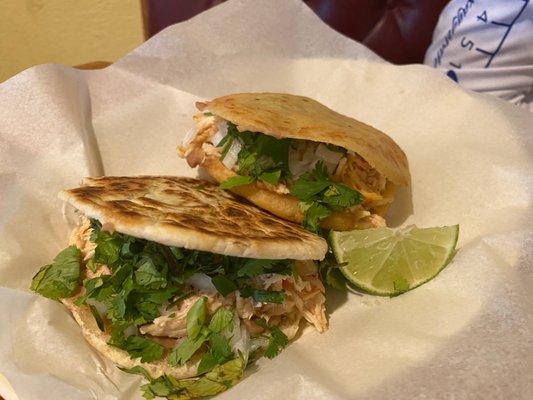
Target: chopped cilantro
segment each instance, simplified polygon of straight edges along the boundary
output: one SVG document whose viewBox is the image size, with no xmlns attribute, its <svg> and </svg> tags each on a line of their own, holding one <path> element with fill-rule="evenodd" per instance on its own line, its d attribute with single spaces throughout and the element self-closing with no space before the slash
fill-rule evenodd
<svg viewBox="0 0 533 400">
<path fill-rule="evenodd" d="M 326 206 L 317 202 L 311 202 L 309 203 L 302 203 L 305 213 L 305 217 L 303 221 L 303 226 L 308 230 L 314 232 L 319 232 L 319 222 L 331 214 L 331 210 Z"/>
<path fill-rule="evenodd" d="M 182 365 L 188 361 L 200 348 L 203 344 L 207 341 L 209 333 L 208 331 L 204 331 L 194 339 L 188 337 L 169 353 L 168 359 L 169 365 Z"/>
<path fill-rule="evenodd" d="M 271 291 L 256 289 L 249 287 L 245 287 L 241 288 L 240 292 L 243 297 L 252 297 L 255 301 L 259 302 L 276 303 L 281 304 L 284 300 L 284 291 Z"/>
<path fill-rule="evenodd" d="M 164 347 L 154 341 L 138 335 L 132 335 L 124 339 L 122 332 L 118 332 L 112 335 L 112 339 L 108 343 L 111 345 L 127 351 L 132 359 L 141 358 L 140 362 L 151 362 L 160 359 L 163 355 Z"/>
<path fill-rule="evenodd" d="M 276 326 L 270 327 L 271 333 L 269 339 L 269 341 L 264 353 L 267 358 L 273 358 L 278 355 L 281 350 L 288 344 L 288 337 Z"/>
<path fill-rule="evenodd" d="M 206 372 L 210 370 L 215 366 L 226 362 L 230 360 L 235 356 L 231 348 L 229 339 L 219 333 L 212 332 L 209 338 L 209 351 L 205 353 L 198 368 L 198 374 Z"/>
<path fill-rule="evenodd" d="M 213 332 L 219 333 L 227 327 L 233 319 L 234 315 L 232 311 L 224 307 L 220 307 L 215 313 L 212 317 L 209 324 L 209 329 Z"/>
<path fill-rule="evenodd" d="M 86 266 L 98 274 L 103 265 L 111 272 L 83 280 L 84 294 L 74 302 L 79 306 L 88 306 L 100 330 L 111 334 L 108 344 L 128 352 L 132 359 L 138 359 L 142 362 L 150 362 L 161 359 L 165 353 L 163 346 L 146 336 L 139 334 L 139 327 L 152 321 L 161 315 L 162 310 L 171 308 L 193 293 L 186 283 L 193 274 L 199 273 L 208 275 L 217 289 L 224 296 L 237 290 L 244 296 L 263 302 L 281 303 L 284 299 L 284 291 L 271 291 L 258 289 L 252 286 L 254 277 L 265 273 L 294 274 L 294 262 L 290 260 L 260 260 L 228 256 L 167 246 L 115 232 L 102 231 L 102 226 L 97 220 L 91 220 L 92 231 L 90 238 L 96 245 L 94 254 Z M 235 354 L 230 345 L 234 327 L 234 311 L 221 307 L 209 318 L 206 297 L 201 297 L 190 309 L 187 315 L 187 337 L 167 355 L 171 365 L 182 365 L 196 355 L 200 360 L 198 372 L 205 375 L 201 379 L 177 381 L 167 376 L 152 381 L 143 387 L 145 397 L 209 394 L 224 390 L 242 375 L 243 359 Z M 51 265 L 43 267 L 33 279 L 32 289 L 50 298 L 59 298 L 73 295 L 80 288 L 80 276 L 81 254 L 75 246 L 71 246 L 60 253 Z M 279 351 L 280 335 L 274 333 L 269 353 Z M 145 370 L 140 368 L 129 370 L 149 377 Z M 276 179 L 282 174 L 274 171 L 268 179 Z M 100 306 L 105 307 L 105 311 L 99 313 Z"/>
<path fill-rule="evenodd" d="M 228 122 L 228 130 L 227 134 L 217 146 L 222 148 L 221 160 L 223 160 L 233 141 L 238 139 L 241 144 L 241 148 L 237 156 L 238 175 L 228 179 L 221 184 L 221 188 L 226 189 L 237 186 L 248 184 L 258 180 L 262 181 L 275 185 L 282 179 L 290 177 L 290 173 L 288 161 L 288 157 L 291 139 L 277 139 L 271 136 L 261 133 L 249 132 L 250 131 L 239 132 L 235 124 Z"/>
<path fill-rule="evenodd" d="M 166 270 L 159 271 L 156 267 L 153 259 L 148 257 L 143 257 L 140 261 L 134 273 L 135 277 L 136 283 L 142 286 L 147 286 L 151 288 L 158 289 L 167 286 Z"/>
<path fill-rule="evenodd" d="M 237 357 L 220 365 L 216 366 L 204 375 L 198 378 L 178 380 L 169 375 L 164 375 L 156 379 L 152 379 L 144 370 L 137 367 L 128 370 L 124 369 L 122 370 L 129 373 L 134 373 L 143 375 L 149 382 L 141 387 L 142 392 L 145 399 L 150 400 L 160 397 L 167 397 L 171 399 L 191 400 L 208 396 L 213 396 L 228 389 L 237 383 L 242 377 L 245 366 L 242 357 Z"/>
<path fill-rule="evenodd" d="M 248 259 L 244 264 L 238 271 L 237 274 L 238 277 L 253 277 L 261 274 L 268 273 L 272 273 L 289 274 L 293 271 L 291 270 L 293 263 L 289 261 L 285 260 L 254 259 Z"/>
<path fill-rule="evenodd" d="M 346 279 L 339 269 L 339 264 L 330 248 L 327 253 L 325 258 L 319 263 L 318 267 L 319 273 L 323 282 L 336 289 L 342 290 L 346 289 Z"/>
<path fill-rule="evenodd" d="M 219 364 L 217 360 L 214 355 L 210 352 L 205 352 L 201 359 L 197 369 L 197 374 L 200 375 L 209 371 Z"/>
<path fill-rule="evenodd" d="M 302 175 L 298 179 L 291 188 L 291 193 L 300 200 L 301 207 L 304 212 L 303 227 L 314 232 L 319 232 L 319 223 L 334 211 L 340 211 L 344 209 L 361 203 L 362 197 L 359 192 L 341 183 L 331 181 L 326 168 L 322 162 L 317 162 L 313 170 Z"/>
<path fill-rule="evenodd" d="M 56 300 L 60 298 L 69 297 L 77 291 L 80 285 L 80 250 L 75 246 L 70 246 L 63 250 L 54 258 L 53 263 L 42 267 L 37 274 L 32 278 L 31 289 L 45 297 Z"/>
<path fill-rule="evenodd" d="M 223 189 L 229 189 L 233 187 L 246 185 L 251 183 L 254 182 L 254 178 L 250 176 L 234 175 L 220 184 L 220 188 Z"/>
<path fill-rule="evenodd" d="M 277 185 L 279 182 L 281 175 L 281 170 L 274 170 L 276 171 L 260 173 L 262 174 L 259 175 L 259 180 L 263 181 L 272 185 Z"/>
<path fill-rule="evenodd" d="M 274 358 L 288 343 L 288 339 L 286 335 L 276 326 L 269 326 L 263 318 L 254 320 L 254 323 L 263 328 L 271 332 L 268 338 L 268 343 L 264 351 L 264 355 L 268 358 Z"/>
<path fill-rule="evenodd" d="M 186 322 L 187 334 L 188 338 L 195 339 L 199 335 L 201 330 L 205 323 L 207 310 L 206 305 L 207 297 L 203 296 L 193 304 L 193 306 L 188 310 L 186 318 Z"/>
<path fill-rule="evenodd" d="M 300 199 L 300 206 L 304 213 L 303 226 L 310 231 L 318 233 L 320 229 L 318 225 L 334 211 L 340 211 L 361 203 L 362 197 L 359 192 L 341 183 L 333 182 L 330 178 L 326 168 L 322 161 L 317 162 L 313 170 L 303 174 L 294 181 L 289 168 L 288 157 L 292 139 L 280 139 L 261 133 L 245 131 L 240 133 L 236 126 L 228 121 L 228 133 L 217 146 L 222 148 L 221 160 L 223 160 L 234 140 L 238 140 L 242 145 L 237 157 L 237 175 L 231 177 L 219 184 L 222 189 L 229 189 L 259 181 L 274 185 L 283 182 L 289 186 L 291 194 Z M 344 148 L 333 145 L 326 145 L 330 150 L 343 153 L 348 152 Z"/>
<path fill-rule="evenodd" d="M 187 338 L 171 351 L 169 355 L 169 365 L 182 365 L 188 361 L 199 350 L 203 347 L 207 348 L 201 360 L 198 370 L 199 374 L 210 370 L 215 366 L 230 360 L 235 355 L 231 349 L 228 337 L 222 334 L 233 319 L 233 312 L 225 308 L 221 307 L 214 313 L 207 327 L 206 314 L 206 297 L 200 297 L 190 309 L 187 314 Z"/>
<path fill-rule="evenodd" d="M 218 292 L 225 296 L 226 296 L 238 289 L 235 283 L 225 275 L 217 275 L 212 278 L 212 282 Z"/>
</svg>

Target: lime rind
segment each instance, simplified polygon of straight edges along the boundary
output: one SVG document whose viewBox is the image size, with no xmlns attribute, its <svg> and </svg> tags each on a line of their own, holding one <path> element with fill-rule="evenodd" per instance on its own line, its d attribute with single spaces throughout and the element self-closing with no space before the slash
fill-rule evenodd
<svg viewBox="0 0 533 400">
<path fill-rule="evenodd" d="M 412 226 L 395 231 L 389 228 L 377 228 L 347 232 L 330 232 L 330 241 L 332 249 L 338 262 L 343 265 L 340 269 L 351 285 L 360 290 L 371 294 L 383 296 L 395 296 L 415 288 L 429 281 L 441 272 L 449 263 L 455 254 L 459 231 L 458 225 L 443 227 L 427 228 L 422 229 Z"/>
</svg>

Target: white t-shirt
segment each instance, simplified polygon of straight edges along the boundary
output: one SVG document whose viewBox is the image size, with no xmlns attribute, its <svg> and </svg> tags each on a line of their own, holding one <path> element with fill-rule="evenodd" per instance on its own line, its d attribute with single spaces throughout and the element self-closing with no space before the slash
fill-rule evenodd
<svg viewBox="0 0 533 400">
<path fill-rule="evenodd" d="M 533 0 L 451 0 L 441 13 L 433 35 L 433 41 L 426 53 L 424 63 L 443 70 L 449 77 L 468 89 L 491 94 L 533 110 Z"/>
</svg>

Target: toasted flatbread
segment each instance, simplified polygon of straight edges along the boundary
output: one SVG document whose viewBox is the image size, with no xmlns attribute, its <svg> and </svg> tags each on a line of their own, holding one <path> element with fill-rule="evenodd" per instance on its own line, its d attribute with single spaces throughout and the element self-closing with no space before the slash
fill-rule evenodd
<svg viewBox="0 0 533 400">
<path fill-rule="evenodd" d="M 306 97 L 287 94 L 273 93 L 238 93 L 217 98 L 206 103 L 203 109 L 221 117 L 235 124 L 240 131 L 248 130 L 254 132 L 259 132 L 279 138 L 293 138 L 337 145 L 357 153 L 379 172 L 396 185 L 405 186 L 409 184 L 410 178 L 407 159 L 400 147 L 388 136 L 382 132 L 372 127 L 354 119 L 338 113 L 316 101 Z"/>
<path fill-rule="evenodd" d="M 88 217 L 97 219 L 108 227 L 122 233 L 168 245 L 232 256 L 265 259 L 322 260 L 327 252 L 327 244 L 325 240 L 306 231 L 298 225 L 280 219 L 250 204 L 240 202 L 231 194 L 219 189 L 217 184 L 190 178 L 163 176 L 140 176 L 138 177 L 117 177 L 85 178 L 82 187 L 60 192 L 60 197 L 76 208 Z"/>
</svg>

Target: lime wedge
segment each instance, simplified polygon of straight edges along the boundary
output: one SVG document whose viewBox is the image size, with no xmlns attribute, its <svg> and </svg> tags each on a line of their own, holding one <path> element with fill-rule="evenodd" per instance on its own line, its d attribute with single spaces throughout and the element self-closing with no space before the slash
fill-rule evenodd
<svg viewBox="0 0 533 400">
<path fill-rule="evenodd" d="M 422 229 L 412 226 L 397 230 L 389 228 L 379 228 L 340 232 L 330 231 L 330 242 L 341 271 L 348 280 L 358 288 L 373 294 L 387 296 L 394 296 L 412 289 L 428 281 L 437 275 L 449 262 L 454 257 L 459 231 L 459 225 L 428 228 Z"/>
</svg>

